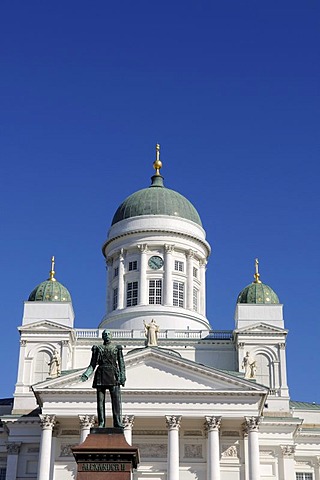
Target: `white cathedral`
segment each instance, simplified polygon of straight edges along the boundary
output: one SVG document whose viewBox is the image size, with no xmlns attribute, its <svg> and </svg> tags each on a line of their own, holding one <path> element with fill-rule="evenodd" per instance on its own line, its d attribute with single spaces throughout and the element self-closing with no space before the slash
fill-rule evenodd
<svg viewBox="0 0 320 480">
<path fill-rule="evenodd" d="M 126 440 L 140 450 L 140 464 L 132 476 L 137 480 L 320 480 L 320 405 L 298 402 L 290 399 L 286 373 L 286 330 L 283 317 L 283 307 L 274 291 L 261 281 L 257 261 L 253 282 L 242 290 L 236 301 L 234 331 L 213 330 L 206 315 L 206 268 L 210 247 L 198 212 L 184 196 L 165 187 L 161 173 L 160 148 L 158 144 L 151 185 L 130 195 L 116 210 L 103 250 L 107 266 L 107 306 L 105 315 L 96 329 L 79 329 L 74 327 L 74 313 L 70 293 L 55 277 L 53 261 L 49 278 L 34 289 L 25 303 L 20 334 L 20 351 L 17 380 L 13 399 L 0 399 L 0 480 L 70 480 L 76 478 L 76 464 L 70 448 L 84 441 L 96 421 L 96 391 L 92 387 L 92 378 L 83 383 L 80 378 L 90 361 L 92 345 L 102 342 L 101 335 L 104 329 L 111 330 L 114 344 L 122 344 L 128 380 L 122 390 L 122 413 Z M 110 402 L 107 394 L 107 412 L 111 427 Z"/>
</svg>

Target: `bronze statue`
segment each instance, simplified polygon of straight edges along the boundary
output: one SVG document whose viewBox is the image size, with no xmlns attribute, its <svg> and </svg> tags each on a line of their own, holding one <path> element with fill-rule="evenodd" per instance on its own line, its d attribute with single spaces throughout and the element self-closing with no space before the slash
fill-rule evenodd
<svg viewBox="0 0 320 480">
<path fill-rule="evenodd" d="M 124 386 L 126 380 L 125 371 L 125 367 L 122 350 L 122 346 L 118 345 L 114 345 L 111 341 L 111 332 L 104 330 L 102 336 L 104 342 L 103 345 L 94 345 L 92 348 L 92 355 L 90 364 L 85 372 L 81 376 L 81 381 L 86 381 L 92 374 L 97 366 L 92 387 L 97 389 L 97 402 L 98 424 L 100 428 L 106 428 L 105 402 L 105 393 L 107 388 L 110 392 L 113 416 L 113 426 L 123 428 L 121 416 L 121 396 L 120 385 Z"/>
</svg>

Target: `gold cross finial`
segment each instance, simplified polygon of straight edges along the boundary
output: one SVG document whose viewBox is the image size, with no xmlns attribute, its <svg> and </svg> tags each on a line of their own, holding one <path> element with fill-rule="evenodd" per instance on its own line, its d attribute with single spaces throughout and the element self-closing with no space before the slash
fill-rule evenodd
<svg viewBox="0 0 320 480">
<path fill-rule="evenodd" d="M 162 166 L 162 163 L 160 159 L 160 144 L 157 143 L 156 146 L 156 159 L 153 164 L 153 166 L 156 171 L 156 175 L 160 175 L 160 170 Z"/>
<path fill-rule="evenodd" d="M 257 257 L 255 260 L 255 266 L 254 283 L 261 283 L 260 279 L 259 268 L 258 270 L 259 265 L 259 261 Z"/>
<path fill-rule="evenodd" d="M 56 280 L 54 277 L 55 273 L 54 269 L 55 263 L 55 258 L 53 255 L 51 258 L 51 269 L 49 273 L 50 277 L 49 276 L 49 280 L 53 281 L 57 281 Z"/>
</svg>

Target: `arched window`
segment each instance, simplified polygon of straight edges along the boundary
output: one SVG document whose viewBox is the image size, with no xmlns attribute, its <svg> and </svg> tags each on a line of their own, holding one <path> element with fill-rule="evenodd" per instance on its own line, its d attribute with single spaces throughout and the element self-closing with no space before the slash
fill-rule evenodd
<svg viewBox="0 0 320 480">
<path fill-rule="evenodd" d="M 262 354 L 258 354 L 255 356 L 256 364 L 256 382 L 269 387 L 271 386 L 270 377 L 270 361 L 268 357 Z"/>
<path fill-rule="evenodd" d="M 36 355 L 34 362 L 34 366 L 33 383 L 37 383 L 42 381 L 46 379 L 49 375 L 49 367 L 50 357 L 48 353 L 44 351 L 39 351 Z"/>
</svg>

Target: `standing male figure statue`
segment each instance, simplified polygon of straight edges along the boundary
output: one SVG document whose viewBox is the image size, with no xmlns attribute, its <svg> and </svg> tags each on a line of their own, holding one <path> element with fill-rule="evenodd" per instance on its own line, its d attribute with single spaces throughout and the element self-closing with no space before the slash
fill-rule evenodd
<svg viewBox="0 0 320 480">
<path fill-rule="evenodd" d="M 106 428 L 105 400 L 105 393 L 107 388 L 110 392 L 113 416 L 113 426 L 123 428 L 122 422 L 121 403 L 121 396 L 120 385 L 124 386 L 126 380 L 125 371 L 125 365 L 123 357 L 122 346 L 113 344 L 111 340 L 112 339 L 111 332 L 105 329 L 102 333 L 103 345 L 94 345 L 92 348 L 92 355 L 90 364 L 81 377 L 81 381 L 86 381 L 93 373 L 97 365 L 93 383 L 93 388 L 97 388 L 97 402 L 98 424 L 99 428 Z"/>
</svg>

